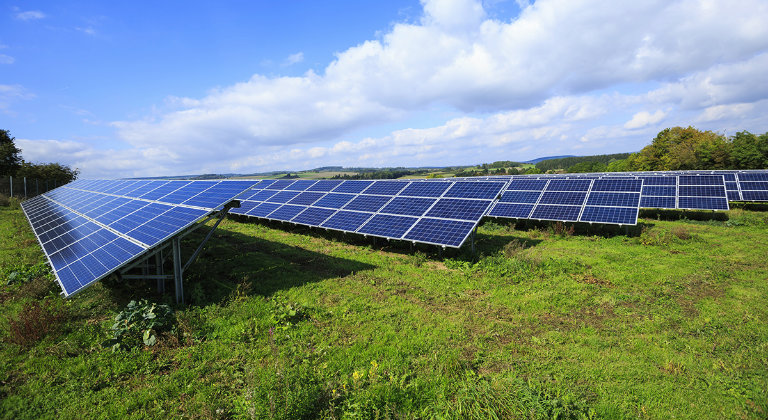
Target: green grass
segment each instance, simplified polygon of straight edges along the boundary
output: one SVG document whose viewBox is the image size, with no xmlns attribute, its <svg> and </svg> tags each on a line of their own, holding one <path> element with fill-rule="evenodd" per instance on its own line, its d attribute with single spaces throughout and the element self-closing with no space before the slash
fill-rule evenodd
<svg viewBox="0 0 768 420">
<path fill-rule="evenodd" d="M 0 207 L 0 275 L 22 271 L 36 274 L 29 280 L 0 285 L 0 418 L 158 418 L 162 416 L 200 418 L 488 419 L 671 418 L 766 418 L 768 410 L 768 211 L 731 210 L 728 220 L 645 220 L 627 236 L 621 229 L 581 229 L 575 232 L 537 223 L 526 227 L 489 222 L 479 228 L 476 256 L 465 250 L 439 255 L 434 248 L 372 241 L 348 235 L 237 220 L 224 221 L 186 277 L 187 306 L 175 306 L 177 323 L 172 332 L 159 335 L 158 345 L 114 353 L 104 345 L 116 314 L 133 298 L 173 304 L 171 295 L 156 295 L 153 283 L 104 281 L 63 302 L 51 277 L 34 270 L 45 259 L 19 208 Z M 19 324 L 36 320 L 45 327 L 40 334 L 19 333 Z M 184 255 L 190 255 L 201 233 L 184 244 Z"/>
</svg>

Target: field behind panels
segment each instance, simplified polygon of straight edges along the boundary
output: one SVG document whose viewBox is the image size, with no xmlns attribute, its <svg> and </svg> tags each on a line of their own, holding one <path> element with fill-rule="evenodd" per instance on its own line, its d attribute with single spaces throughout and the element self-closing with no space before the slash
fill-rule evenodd
<svg viewBox="0 0 768 420">
<path fill-rule="evenodd" d="M 50 274 L 45 275 L 45 259 L 20 208 L 0 207 L 0 275 L 31 273 L 29 280 L 0 285 L 0 418 L 418 418 L 766 418 L 768 410 L 768 211 L 731 209 L 726 220 L 667 220 L 642 217 L 631 231 L 543 224 L 513 225 L 488 222 L 479 228 L 476 256 L 466 250 L 437 255 L 432 247 L 412 251 L 405 245 L 373 244 L 356 236 L 240 220 L 227 220 L 221 225 L 185 281 L 191 305 L 176 308 L 177 326 L 154 346 L 116 354 L 102 346 L 116 314 L 134 297 L 172 303 L 172 295 L 158 297 L 152 284 L 103 282 L 64 302 Z M 197 232 L 185 246 L 186 256 L 204 232 Z"/>
</svg>

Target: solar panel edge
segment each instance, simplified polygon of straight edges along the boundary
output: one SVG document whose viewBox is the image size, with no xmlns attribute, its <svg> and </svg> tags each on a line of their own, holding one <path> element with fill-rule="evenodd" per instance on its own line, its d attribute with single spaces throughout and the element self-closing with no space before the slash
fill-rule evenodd
<svg viewBox="0 0 768 420">
<path fill-rule="evenodd" d="M 57 282 L 62 291 L 65 297 L 71 296 L 67 293 L 63 283 L 59 277 L 57 272 L 54 268 L 53 262 L 51 260 L 49 253 L 45 252 L 43 245 L 43 243 L 34 228 L 34 226 L 24 206 L 24 204 L 22 201 L 21 206 L 25 217 L 32 228 L 33 232 L 44 255 L 45 255 L 49 265 L 54 273 Z M 43 196 L 42 194 L 38 196 Z"/>
</svg>

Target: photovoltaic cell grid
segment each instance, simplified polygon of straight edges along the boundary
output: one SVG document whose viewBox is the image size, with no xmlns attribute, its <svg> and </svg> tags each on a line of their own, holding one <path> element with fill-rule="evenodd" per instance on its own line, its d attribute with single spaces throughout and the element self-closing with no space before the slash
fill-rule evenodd
<svg viewBox="0 0 768 420">
<path fill-rule="evenodd" d="M 636 225 L 643 180 L 633 179 L 512 179 L 501 197 L 488 214 L 497 217 L 528 219 L 598 223 Z"/>
<path fill-rule="evenodd" d="M 254 185 L 254 181 L 211 181 L 79 180 L 53 190 L 22 203 L 22 207 L 65 295 L 70 296 L 127 264 L 150 249 L 165 241 L 225 204 Z"/>
<path fill-rule="evenodd" d="M 306 181 L 300 186 L 285 179 L 282 183 L 258 184 L 244 196 L 240 209 L 230 209 L 231 213 L 273 220 L 286 221 L 304 225 L 393 239 L 400 239 L 445 246 L 456 247 L 461 246 L 505 186 L 507 182 L 481 182 L 441 181 L 431 182 L 387 180 L 367 181 L 338 181 L 334 180 Z"/>
</svg>

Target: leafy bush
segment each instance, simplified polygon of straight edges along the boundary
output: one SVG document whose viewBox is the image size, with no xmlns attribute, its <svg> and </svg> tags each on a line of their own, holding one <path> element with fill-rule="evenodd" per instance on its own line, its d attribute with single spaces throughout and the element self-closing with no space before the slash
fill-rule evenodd
<svg viewBox="0 0 768 420">
<path fill-rule="evenodd" d="M 300 305 L 286 301 L 286 300 L 278 296 L 274 296 L 270 300 L 272 308 L 272 317 L 271 322 L 276 330 L 286 330 L 305 318 L 306 318 L 306 312 Z"/>
<path fill-rule="evenodd" d="M 7 285 L 25 283 L 36 278 L 50 276 L 51 271 L 47 263 L 42 261 L 34 265 L 24 265 L 12 267 L 7 271 L 6 282 Z"/>
<path fill-rule="evenodd" d="M 138 301 L 132 301 L 115 317 L 115 323 L 111 329 L 114 337 L 103 344 L 111 347 L 115 351 L 137 347 L 142 343 L 150 347 L 157 343 L 157 333 L 171 329 L 175 322 L 174 313 L 168 305 L 163 304 L 151 303 L 145 300 Z"/>
</svg>

